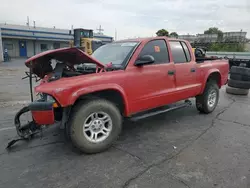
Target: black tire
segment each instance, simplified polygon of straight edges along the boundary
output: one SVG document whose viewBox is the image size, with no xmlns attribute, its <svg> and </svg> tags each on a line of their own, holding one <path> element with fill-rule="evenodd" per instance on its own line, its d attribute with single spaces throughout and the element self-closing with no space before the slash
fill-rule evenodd
<svg viewBox="0 0 250 188">
<path fill-rule="evenodd" d="M 90 100 L 85 102 L 81 102 L 75 106 L 73 111 L 68 125 L 69 127 L 67 132 L 71 135 L 69 135 L 72 144 L 82 152 L 90 154 L 102 152 L 110 147 L 118 137 L 121 131 L 122 127 L 122 118 L 119 110 L 112 102 L 102 99 L 93 100 Z M 112 123 L 112 129 L 110 132 L 108 137 L 104 140 L 98 143 L 94 143 L 88 140 L 86 135 L 84 134 L 84 130 L 83 126 L 85 121 L 88 117 L 90 115 L 96 112 L 103 112 L 109 115 L 111 119 Z"/>
<path fill-rule="evenodd" d="M 249 91 L 249 89 L 244 89 L 236 88 L 228 86 L 226 88 L 226 93 L 236 95 L 248 95 Z"/>
<path fill-rule="evenodd" d="M 205 89 L 202 95 L 197 96 L 196 99 L 196 106 L 197 110 L 203 113 L 207 114 L 213 112 L 216 107 L 218 103 L 219 97 L 219 88 L 217 83 L 215 83 L 217 82 L 212 80 L 208 82 L 207 83 Z M 211 92 L 215 92 L 215 101 L 213 105 L 211 106 L 210 107 L 208 103 L 210 95 Z"/>
<path fill-rule="evenodd" d="M 228 86 L 236 88 L 245 89 L 250 89 L 250 81 L 242 81 L 229 79 L 228 82 Z"/>
<path fill-rule="evenodd" d="M 233 73 L 243 75 L 250 77 L 250 68 L 236 66 L 232 66 L 231 71 L 230 69 L 230 73 Z"/>
<path fill-rule="evenodd" d="M 230 74 L 230 79 L 235 80 L 242 80 L 242 75 L 233 73 Z"/>
<path fill-rule="evenodd" d="M 234 73 L 232 73 L 231 72 L 230 77 L 231 80 L 246 81 L 250 81 L 250 76 L 243 75 Z"/>
</svg>

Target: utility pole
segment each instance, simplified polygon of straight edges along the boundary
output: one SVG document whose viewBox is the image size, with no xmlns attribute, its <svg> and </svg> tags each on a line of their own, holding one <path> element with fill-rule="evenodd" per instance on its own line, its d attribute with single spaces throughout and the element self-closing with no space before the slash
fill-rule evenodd
<svg viewBox="0 0 250 188">
<path fill-rule="evenodd" d="M 98 29 L 96 29 L 98 32 L 98 34 L 104 34 L 101 32 L 105 30 L 103 28 L 102 30 L 101 24 Z"/>
<path fill-rule="evenodd" d="M 117 30 L 115 28 L 115 42 L 117 39 Z"/>
<path fill-rule="evenodd" d="M 26 25 L 29 26 L 29 16 L 27 16 L 27 21 Z"/>
<path fill-rule="evenodd" d="M 35 21 L 33 21 L 34 27 L 35 28 L 36 28 Z"/>
</svg>

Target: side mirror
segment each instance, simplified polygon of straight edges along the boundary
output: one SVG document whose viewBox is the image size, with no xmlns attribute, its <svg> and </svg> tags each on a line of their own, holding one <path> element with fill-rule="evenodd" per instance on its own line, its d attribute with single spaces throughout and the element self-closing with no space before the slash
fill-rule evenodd
<svg viewBox="0 0 250 188">
<path fill-rule="evenodd" d="M 138 57 L 138 58 L 135 62 L 135 66 L 141 66 L 154 63 L 155 61 L 154 57 L 151 55 L 143 55 L 145 56 Z"/>
</svg>

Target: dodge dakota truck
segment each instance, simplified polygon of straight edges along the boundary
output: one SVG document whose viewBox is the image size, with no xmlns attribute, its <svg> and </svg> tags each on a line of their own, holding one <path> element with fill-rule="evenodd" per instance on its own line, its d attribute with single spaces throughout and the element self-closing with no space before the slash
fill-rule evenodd
<svg viewBox="0 0 250 188">
<path fill-rule="evenodd" d="M 190 98 L 196 97 L 196 108 L 202 113 L 212 113 L 216 107 L 219 99 L 219 89 L 227 83 L 229 70 L 228 60 L 220 59 L 201 59 L 197 60 L 188 41 L 163 37 L 153 37 L 149 38 L 123 40 L 107 44 L 97 49 L 91 56 L 76 48 L 63 48 L 43 52 L 26 60 L 25 65 L 30 69 L 30 81 L 33 74 L 41 79 L 40 83 L 35 87 L 36 99 L 17 113 L 15 117 L 15 123 L 18 135 L 26 139 L 42 127 L 52 125 L 59 121 L 65 128 L 66 135 L 75 147 L 86 153 L 96 153 L 108 149 L 118 137 L 122 129 L 123 119 L 127 118 L 137 120 L 190 105 Z M 30 111 L 34 120 L 25 125 L 21 125 L 19 118 L 24 113 Z"/>
</svg>

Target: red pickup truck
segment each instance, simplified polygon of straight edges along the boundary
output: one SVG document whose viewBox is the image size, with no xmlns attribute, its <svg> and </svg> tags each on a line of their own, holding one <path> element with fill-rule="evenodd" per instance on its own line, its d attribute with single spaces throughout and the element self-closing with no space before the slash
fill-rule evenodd
<svg viewBox="0 0 250 188">
<path fill-rule="evenodd" d="M 51 125 L 59 121 L 64 126 L 67 134 L 74 146 L 86 153 L 95 153 L 100 152 L 110 147 L 113 142 L 117 139 L 121 131 L 122 127 L 123 118 L 130 118 L 136 120 L 190 105 L 189 98 L 196 97 L 196 108 L 203 113 L 211 113 L 217 105 L 219 98 L 219 88 L 227 83 L 229 68 L 228 61 L 223 59 L 211 60 L 201 59 L 197 62 L 191 46 L 189 42 L 183 40 L 179 40 L 162 37 L 153 37 L 155 38 L 133 39 L 118 41 L 105 45 L 99 48 L 90 56 L 77 48 L 65 48 L 47 51 L 29 58 L 25 63 L 30 69 L 31 73 L 36 75 L 42 79 L 40 84 L 34 88 L 39 98 L 17 113 L 15 120 L 18 134 L 23 137 L 27 136 L 27 128 L 29 133 L 43 125 Z M 27 126 L 20 125 L 19 117 L 23 112 L 31 111 L 33 118 L 33 122 Z M 184 101 L 184 103 L 176 104 L 180 101 Z"/>
</svg>

